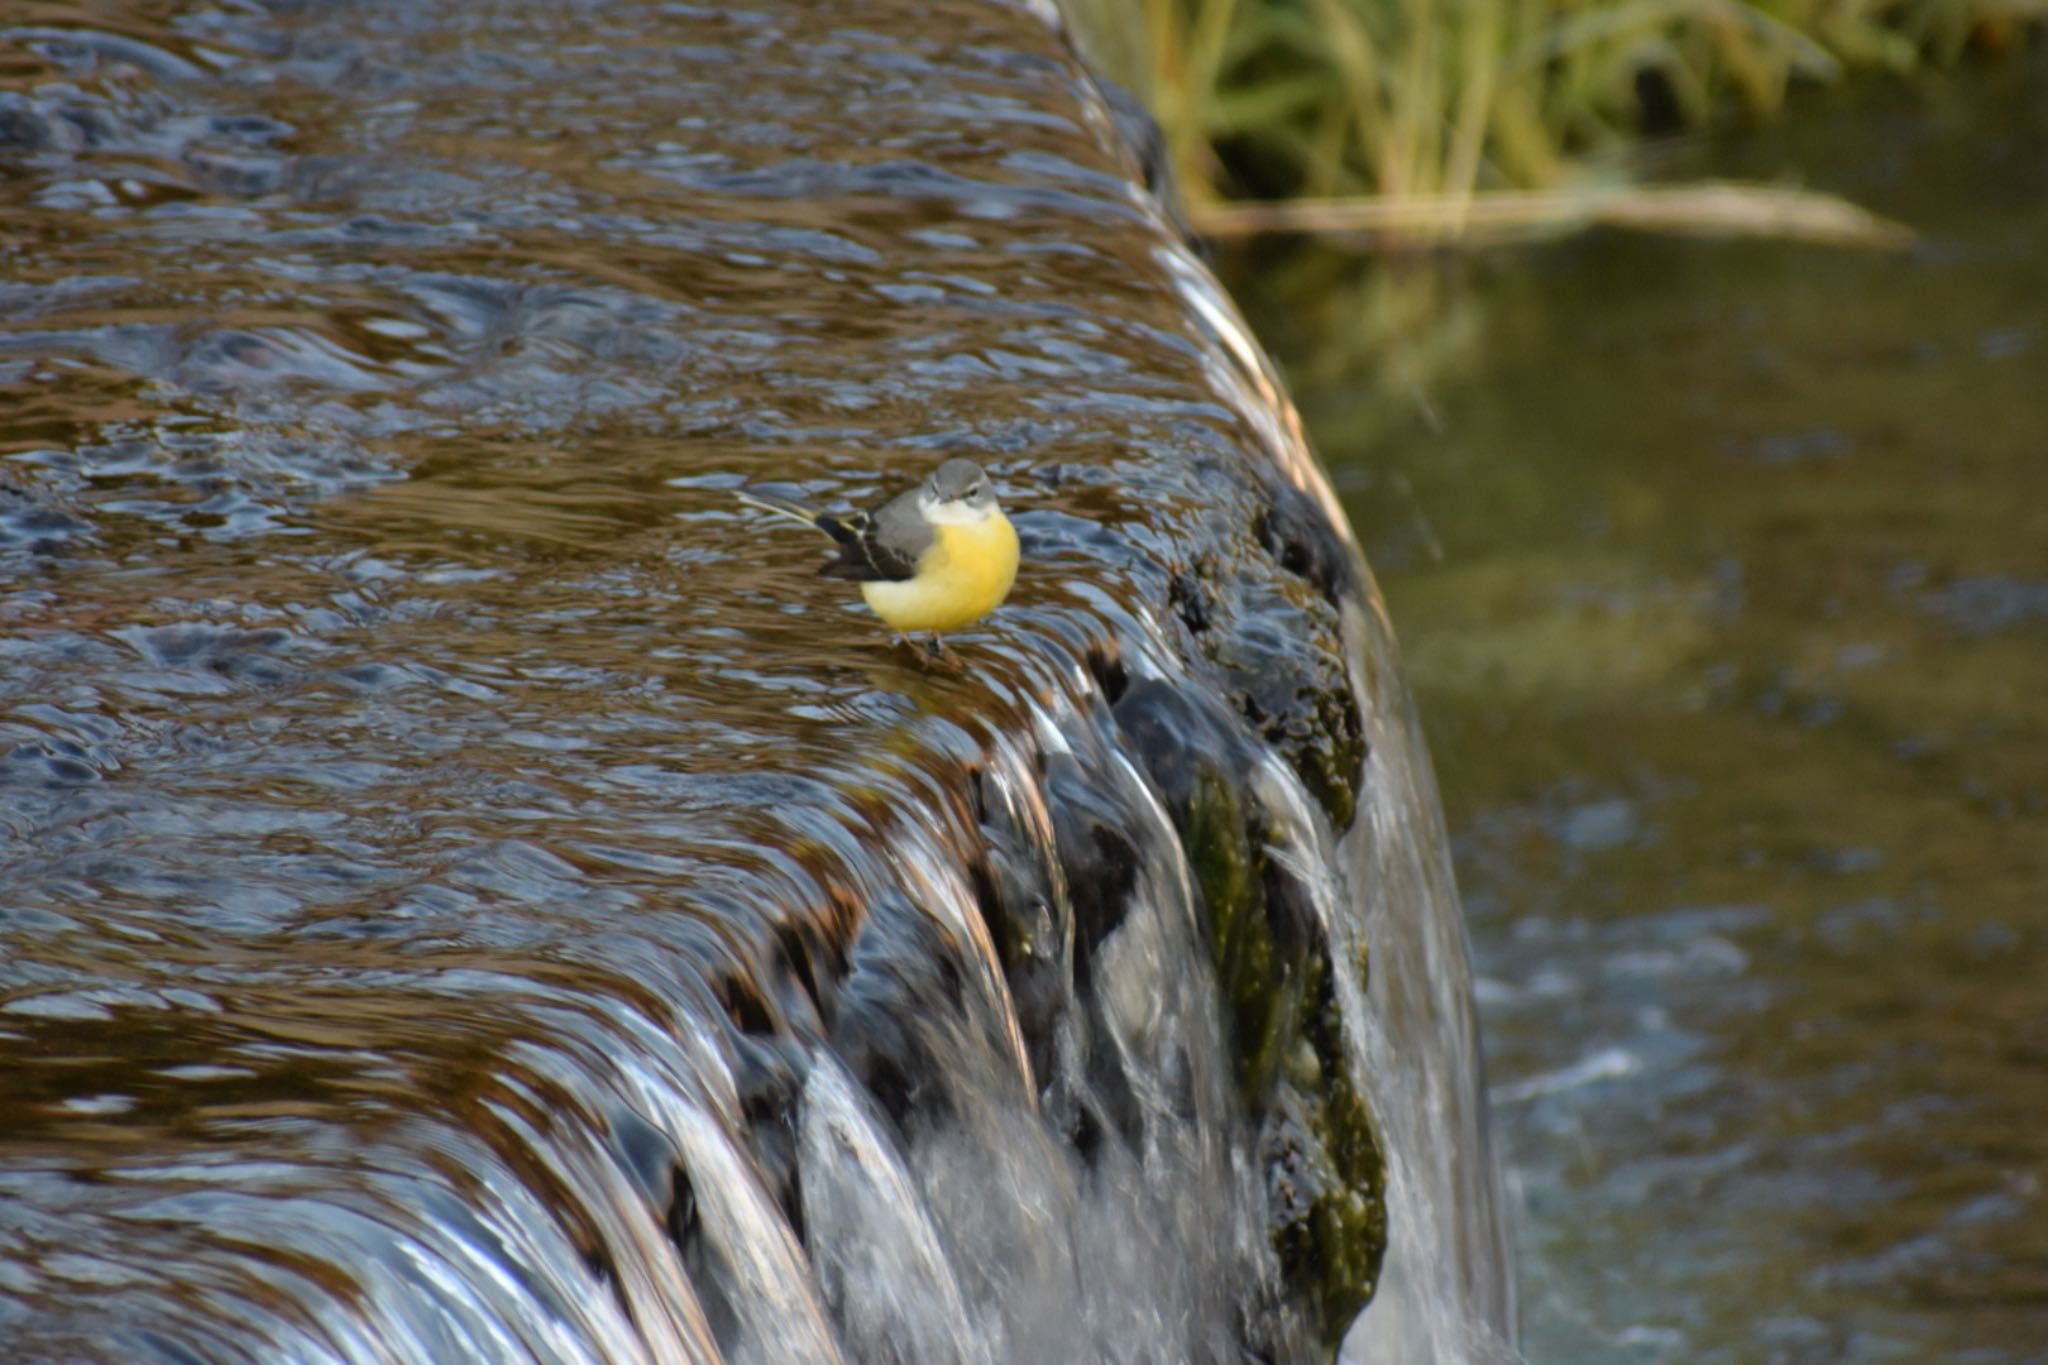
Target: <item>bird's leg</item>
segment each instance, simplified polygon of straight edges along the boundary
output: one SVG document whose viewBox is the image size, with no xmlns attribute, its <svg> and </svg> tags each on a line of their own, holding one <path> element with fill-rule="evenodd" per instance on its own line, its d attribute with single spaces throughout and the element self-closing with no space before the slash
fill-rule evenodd
<svg viewBox="0 0 2048 1365">
<path fill-rule="evenodd" d="M 962 667 L 961 660 L 945 644 L 940 634 L 935 631 L 928 636 L 927 649 L 930 657 L 934 660 L 956 670 Z"/>
</svg>

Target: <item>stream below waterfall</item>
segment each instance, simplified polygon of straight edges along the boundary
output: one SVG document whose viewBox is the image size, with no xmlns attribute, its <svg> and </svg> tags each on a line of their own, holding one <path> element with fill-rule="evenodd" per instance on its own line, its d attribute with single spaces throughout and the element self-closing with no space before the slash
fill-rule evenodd
<svg viewBox="0 0 2048 1365">
<path fill-rule="evenodd" d="M 1906 254 L 1597 234 L 1408 274 L 1309 257 L 1240 259 L 1225 273 L 1283 365 L 1387 593 L 1441 778 L 1475 945 L 1496 1125 L 1516 1190 L 1528 1358 L 1540 1365 L 1874 1362 L 2010 1365 L 2048 1360 L 2048 481 L 2048 73 L 2038 58 L 1966 71 L 1912 94 L 1868 90 L 1806 101 L 1777 129 L 1672 150 L 1659 174 L 1803 180 L 1906 222 L 1923 236 Z M 1355 340 L 1376 309 L 1433 320 L 1386 353 Z"/>
</svg>

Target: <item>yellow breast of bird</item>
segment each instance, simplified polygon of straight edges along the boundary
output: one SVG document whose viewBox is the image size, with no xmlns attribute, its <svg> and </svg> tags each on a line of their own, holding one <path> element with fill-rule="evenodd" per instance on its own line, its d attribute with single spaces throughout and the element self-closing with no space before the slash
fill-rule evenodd
<svg viewBox="0 0 2048 1365">
<path fill-rule="evenodd" d="M 1006 597 L 1014 581 L 1019 555 L 1017 535 L 1009 521 L 999 510 L 975 523 L 934 525 L 934 541 L 919 560 L 915 575 L 908 580 L 864 582 L 861 586 L 866 602 L 884 621 L 899 631 L 951 631 L 969 623 L 998 606 Z"/>
</svg>

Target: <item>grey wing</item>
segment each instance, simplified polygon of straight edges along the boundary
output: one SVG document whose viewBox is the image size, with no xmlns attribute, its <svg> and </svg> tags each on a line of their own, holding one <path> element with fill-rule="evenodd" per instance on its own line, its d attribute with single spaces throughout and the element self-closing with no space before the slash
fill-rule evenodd
<svg viewBox="0 0 2048 1365">
<path fill-rule="evenodd" d="M 857 514 L 843 518 L 821 518 L 820 524 L 832 520 L 836 525 L 825 528 L 841 546 L 840 556 L 818 570 L 821 576 L 863 581 L 904 581 L 914 576 L 918 560 L 933 539 L 930 527 L 917 512 L 914 493 L 899 496 L 873 514 Z"/>
<path fill-rule="evenodd" d="M 870 543 L 870 554 L 879 563 L 885 563 L 898 570 L 892 577 L 907 578 L 914 574 L 917 563 L 934 541 L 934 531 L 919 508 L 922 486 L 905 491 L 884 504 L 871 515 L 864 539 Z"/>
</svg>

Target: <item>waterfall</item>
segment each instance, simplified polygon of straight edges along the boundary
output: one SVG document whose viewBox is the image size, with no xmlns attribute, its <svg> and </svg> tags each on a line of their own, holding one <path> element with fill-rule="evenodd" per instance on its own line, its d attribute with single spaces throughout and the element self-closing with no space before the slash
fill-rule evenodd
<svg viewBox="0 0 2048 1365">
<path fill-rule="evenodd" d="M 1039 10 L 983 0 L 941 6 L 508 4 L 76 9 L 7 33 L 19 56 L 0 88 L 12 248 L 0 361 L 10 400 L 0 467 L 0 1104 L 0 1345 L 16 1359 L 404 1361 L 1223 1361 L 1349 1359 L 1512 1358 L 1512 1282 L 1485 1135 L 1462 940 L 1433 787 L 1376 594 L 1269 365 L 1149 191 L 1103 93 Z M 922 664 L 729 497 L 745 481 L 858 504 L 963 451 L 989 466 L 1025 542 L 1012 603 L 955 639 L 959 673 Z"/>
</svg>

